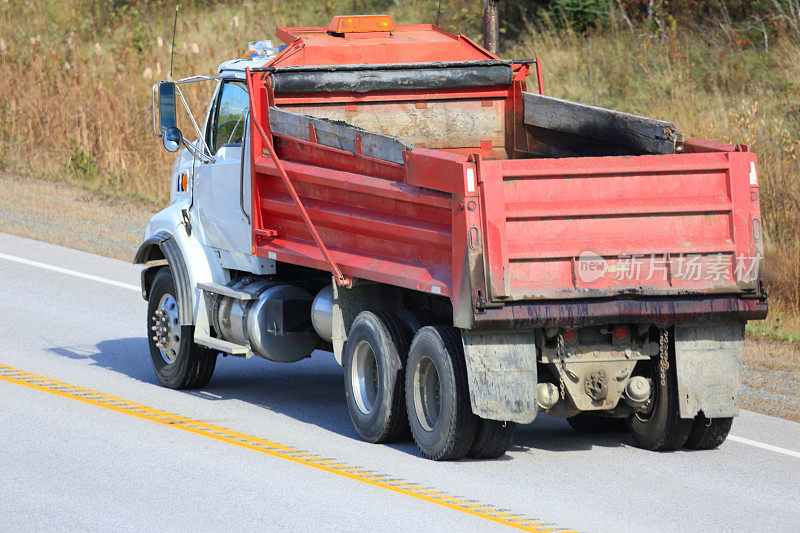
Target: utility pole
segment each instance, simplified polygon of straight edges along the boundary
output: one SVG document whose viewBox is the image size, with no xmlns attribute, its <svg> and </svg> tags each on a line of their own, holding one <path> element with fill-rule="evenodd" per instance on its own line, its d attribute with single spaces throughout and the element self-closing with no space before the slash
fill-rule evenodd
<svg viewBox="0 0 800 533">
<path fill-rule="evenodd" d="M 484 40 L 484 48 L 495 54 L 498 52 L 499 38 L 498 4 L 500 0 L 484 0 L 483 28 Z"/>
</svg>

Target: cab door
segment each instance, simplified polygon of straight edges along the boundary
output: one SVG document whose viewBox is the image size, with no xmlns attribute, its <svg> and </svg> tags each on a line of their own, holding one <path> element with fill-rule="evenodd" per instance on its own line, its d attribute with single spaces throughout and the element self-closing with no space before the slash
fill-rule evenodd
<svg viewBox="0 0 800 533">
<path fill-rule="evenodd" d="M 201 226 L 200 237 L 205 245 L 223 250 L 250 255 L 251 251 L 250 200 L 250 175 L 247 169 L 244 142 L 249 104 L 249 99 L 246 85 L 242 80 L 226 79 L 221 81 L 207 119 L 205 137 L 214 161 L 207 164 L 195 159 L 193 210 Z"/>
</svg>

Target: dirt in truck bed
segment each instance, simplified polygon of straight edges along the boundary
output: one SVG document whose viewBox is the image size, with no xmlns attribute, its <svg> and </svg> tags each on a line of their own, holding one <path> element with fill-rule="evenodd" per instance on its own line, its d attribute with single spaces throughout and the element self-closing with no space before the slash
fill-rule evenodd
<svg viewBox="0 0 800 533">
<path fill-rule="evenodd" d="M 0 231 L 127 261 L 131 261 L 141 241 L 141 231 L 157 207 L 109 197 L 61 183 L 14 175 L 0 171 Z M 784 341 L 749 335 L 745 346 L 742 382 L 742 408 L 800 422 L 800 343 Z"/>
</svg>

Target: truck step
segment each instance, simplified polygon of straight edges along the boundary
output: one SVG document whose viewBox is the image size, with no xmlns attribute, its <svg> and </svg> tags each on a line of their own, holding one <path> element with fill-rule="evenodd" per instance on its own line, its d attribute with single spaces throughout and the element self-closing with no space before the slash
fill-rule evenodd
<svg viewBox="0 0 800 533">
<path fill-rule="evenodd" d="M 209 337 L 197 336 L 197 335 L 193 338 L 195 343 L 206 347 L 233 355 L 240 356 L 251 357 L 253 354 L 249 347 L 237 344 L 221 339 Z"/>
<path fill-rule="evenodd" d="M 252 300 L 257 298 L 257 296 L 251 293 L 241 291 L 219 284 L 211 282 L 212 283 L 198 283 L 197 287 L 204 291 L 229 297 L 240 300 Z"/>
</svg>

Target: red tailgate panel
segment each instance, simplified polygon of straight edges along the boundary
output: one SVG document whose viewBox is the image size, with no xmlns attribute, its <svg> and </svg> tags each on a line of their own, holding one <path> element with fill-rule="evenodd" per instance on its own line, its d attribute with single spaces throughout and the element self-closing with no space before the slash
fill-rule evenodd
<svg viewBox="0 0 800 533">
<path fill-rule="evenodd" d="M 653 156 L 491 161 L 481 161 L 480 172 L 481 188 L 485 209 L 485 227 L 491 297 L 496 300 L 521 300 L 605 296 L 624 294 L 724 293 L 741 292 L 736 281 L 736 258 L 752 255 L 750 212 L 749 169 L 756 156 L 748 153 L 705 153 Z"/>
</svg>

